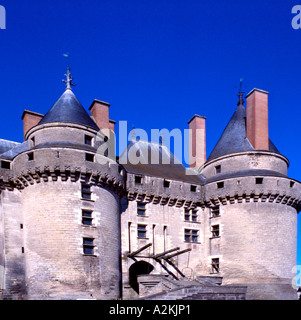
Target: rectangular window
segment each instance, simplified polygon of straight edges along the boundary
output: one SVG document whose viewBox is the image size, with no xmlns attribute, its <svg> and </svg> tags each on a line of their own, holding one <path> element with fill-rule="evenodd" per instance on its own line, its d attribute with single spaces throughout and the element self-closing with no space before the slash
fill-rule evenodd
<svg viewBox="0 0 301 320">
<path fill-rule="evenodd" d="M 198 230 L 189 229 L 185 229 L 184 232 L 184 238 L 185 242 L 198 242 Z"/>
<path fill-rule="evenodd" d="M 142 184 L 142 176 L 139 176 L 135 175 L 135 184 Z"/>
<path fill-rule="evenodd" d="M 146 216 L 146 203 L 141 202 L 137 202 L 137 215 L 142 216 Z"/>
<path fill-rule="evenodd" d="M 212 235 L 213 239 L 215 237 L 219 237 L 220 233 L 219 225 L 213 225 L 211 228 Z"/>
<path fill-rule="evenodd" d="M 170 186 L 170 181 L 166 180 L 164 180 L 163 184 L 164 188 L 169 188 Z"/>
<path fill-rule="evenodd" d="M 92 211 L 86 210 L 82 210 L 82 223 L 83 225 L 92 226 L 93 217 L 92 216 Z"/>
<path fill-rule="evenodd" d="M 6 161 L 1 161 L 1 168 L 4 169 L 10 169 L 10 162 Z"/>
<path fill-rule="evenodd" d="M 221 166 L 219 165 L 215 167 L 215 173 L 217 174 L 221 173 Z"/>
<path fill-rule="evenodd" d="M 224 182 L 218 182 L 217 184 L 217 188 L 220 189 L 220 188 L 224 188 Z"/>
<path fill-rule="evenodd" d="M 32 147 L 36 146 L 35 145 L 35 137 L 32 137 L 31 139 Z"/>
<path fill-rule="evenodd" d="M 296 182 L 290 181 L 290 187 L 293 188 L 295 183 Z"/>
<path fill-rule="evenodd" d="M 91 190 L 91 186 L 83 184 L 82 185 L 82 198 L 87 200 L 91 200 L 91 194 L 92 194 Z"/>
<path fill-rule="evenodd" d="M 94 162 L 94 160 L 95 156 L 92 154 L 90 154 L 86 153 L 86 161 L 93 162 Z"/>
<path fill-rule="evenodd" d="M 220 207 L 218 206 L 211 208 L 211 217 L 216 217 L 220 216 Z"/>
<path fill-rule="evenodd" d="M 85 144 L 91 146 L 92 146 L 92 142 L 93 138 L 91 136 L 85 135 Z"/>
<path fill-rule="evenodd" d="M 146 229 L 146 225 L 139 225 L 138 223 L 137 230 L 137 234 L 139 238 L 146 238 L 146 231 L 147 233 Z"/>
<path fill-rule="evenodd" d="M 192 192 L 196 192 L 197 188 L 197 186 L 193 185 L 191 185 L 190 190 Z"/>
<path fill-rule="evenodd" d="M 211 268 L 212 266 L 211 271 L 213 273 L 219 273 L 220 269 L 220 267 L 219 258 L 213 258 L 211 261 Z"/>
<path fill-rule="evenodd" d="M 184 217 L 185 221 L 196 222 L 197 222 L 198 218 L 198 212 L 199 211 L 195 210 L 190 209 L 192 210 L 185 209 L 184 213 Z"/>
<path fill-rule="evenodd" d="M 28 158 L 28 161 L 30 161 L 34 160 L 34 153 L 32 152 L 27 154 Z"/>
<path fill-rule="evenodd" d="M 256 184 L 262 184 L 263 182 L 263 178 L 256 178 L 255 181 Z"/>
<path fill-rule="evenodd" d="M 93 255 L 94 253 L 94 239 L 92 238 L 83 238 L 83 253 L 86 255 Z"/>
</svg>

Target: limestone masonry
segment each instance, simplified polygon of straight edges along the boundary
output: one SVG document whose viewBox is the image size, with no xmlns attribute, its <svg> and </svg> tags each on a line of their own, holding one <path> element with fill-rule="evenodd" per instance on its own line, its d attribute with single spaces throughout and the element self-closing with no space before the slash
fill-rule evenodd
<svg viewBox="0 0 301 320">
<path fill-rule="evenodd" d="M 301 208 L 301 184 L 287 175 L 289 160 L 280 153 L 269 138 L 268 121 L 268 92 L 254 88 L 246 97 L 246 106 L 241 92 L 236 110 L 210 155 L 206 156 L 206 118 L 195 114 L 189 122 L 191 163 L 188 169 L 178 162 L 162 141 L 158 143 L 132 139 L 123 154 L 115 160 L 107 149 L 102 155 L 98 151 L 110 141 L 110 132 L 114 132 L 115 122 L 109 118 L 109 104 L 96 99 L 92 104 L 89 116 L 71 90 L 72 79 L 68 70 L 66 90 L 45 116 L 39 113 L 25 110 L 22 117 L 24 126 L 24 143 L 18 143 L 0 139 L 0 299 L 125 299 L 297 299 L 297 291 L 292 287 L 293 268 L 296 264 L 297 215 Z M 151 155 L 158 155 L 159 164 L 151 161 L 132 163 L 128 158 L 131 152 L 141 159 L 151 160 Z"/>
</svg>

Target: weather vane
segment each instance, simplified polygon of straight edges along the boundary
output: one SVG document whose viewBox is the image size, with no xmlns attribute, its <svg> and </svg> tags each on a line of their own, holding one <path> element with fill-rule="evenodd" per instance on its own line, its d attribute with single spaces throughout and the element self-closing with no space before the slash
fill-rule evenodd
<svg viewBox="0 0 301 320">
<path fill-rule="evenodd" d="M 66 82 L 66 90 L 68 89 L 72 90 L 71 87 L 76 85 L 72 83 L 73 78 L 72 77 L 70 71 L 71 71 L 69 63 L 69 53 L 67 53 L 62 55 L 65 57 L 66 57 L 68 62 L 66 63 L 68 64 L 67 67 L 67 74 L 65 74 L 66 78 L 66 80 L 62 80 L 65 84 Z"/>
</svg>

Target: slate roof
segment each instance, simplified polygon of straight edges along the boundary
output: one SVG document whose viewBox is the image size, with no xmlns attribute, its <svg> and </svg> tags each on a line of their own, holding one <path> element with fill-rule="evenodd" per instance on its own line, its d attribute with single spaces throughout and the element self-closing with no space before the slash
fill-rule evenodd
<svg viewBox="0 0 301 320">
<path fill-rule="evenodd" d="M 251 144 L 246 136 L 246 111 L 243 105 L 240 104 L 233 115 L 223 132 L 221 136 L 207 160 L 207 162 L 215 159 L 225 155 L 242 152 L 251 151 L 255 150 Z M 275 146 L 270 140 L 269 142 L 269 151 L 277 153 L 280 153 Z"/>
<path fill-rule="evenodd" d="M 17 146 L 18 144 L 19 146 L 19 143 L 11 141 L 0 139 L 0 155 Z"/>
<path fill-rule="evenodd" d="M 119 163 L 123 165 L 127 172 L 134 174 L 138 174 L 176 180 L 193 183 L 205 183 L 205 178 L 200 175 L 190 174 L 195 172 L 191 169 L 187 168 L 170 152 L 166 146 L 157 143 L 140 140 L 136 141 L 131 140 L 126 149 L 119 158 Z M 155 164 L 152 160 L 152 154 L 159 154 L 159 163 Z M 134 164 L 133 158 L 141 160 L 138 164 Z"/>
<path fill-rule="evenodd" d="M 96 130 L 99 131 L 99 129 L 95 122 L 93 121 L 84 108 L 80 103 L 72 91 L 73 90 L 67 89 L 64 93 L 42 119 L 39 124 L 51 123 L 56 122 L 61 122 L 74 123 L 84 125 Z"/>
<path fill-rule="evenodd" d="M 26 140 L 25 142 L 21 143 L 15 143 L 15 146 L 5 152 L 1 154 L 0 153 L 0 158 L 9 160 L 13 160 L 17 155 L 25 151 L 29 150 L 28 143 Z"/>
</svg>

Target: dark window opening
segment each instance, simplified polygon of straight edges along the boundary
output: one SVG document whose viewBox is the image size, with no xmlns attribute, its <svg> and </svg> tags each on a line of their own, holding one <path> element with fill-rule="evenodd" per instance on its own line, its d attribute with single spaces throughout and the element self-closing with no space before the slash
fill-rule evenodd
<svg viewBox="0 0 301 320">
<path fill-rule="evenodd" d="M 35 137 L 32 137 L 31 140 L 33 148 L 35 145 Z"/>
<path fill-rule="evenodd" d="M 220 216 L 220 207 L 218 206 L 211 208 L 211 217 L 216 217 Z"/>
<path fill-rule="evenodd" d="M 164 188 L 169 188 L 170 186 L 170 181 L 166 180 L 164 180 L 163 184 Z"/>
<path fill-rule="evenodd" d="M 91 186 L 83 184 L 82 185 L 82 198 L 87 200 L 91 200 L 91 194 L 92 194 L 91 190 Z"/>
<path fill-rule="evenodd" d="M 146 225 L 138 225 L 137 228 L 137 234 L 139 238 L 146 238 Z"/>
<path fill-rule="evenodd" d="M 198 230 L 186 229 L 184 231 L 184 238 L 185 242 L 198 242 Z"/>
<path fill-rule="evenodd" d="M 94 253 L 94 239 L 92 238 L 83 238 L 83 253 L 87 255 L 93 255 Z"/>
<path fill-rule="evenodd" d="M 10 169 L 10 165 L 11 163 L 7 161 L 1 161 L 1 168 L 4 169 Z"/>
<path fill-rule="evenodd" d="M 92 211 L 84 210 L 82 210 L 82 223 L 83 225 L 92 226 L 93 217 L 92 216 Z"/>
<path fill-rule="evenodd" d="M 90 136 L 85 135 L 85 144 L 91 146 L 92 146 L 92 139 L 94 139 Z"/>
<path fill-rule="evenodd" d="M 217 188 L 220 189 L 220 188 L 224 188 L 224 182 L 218 182 L 217 184 Z"/>
<path fill-rule="evenodd" d="M 214 273 L 219 273 L 220 269 L 219 258 L 213 258 L 211 261 L 211 265 L 212 269 L 211 272 Z"/>
<path fill-rule="evenodd" d="M 191 192 L 196 192 L 197 188 L 197 186 L 193 185 L 192 184 L 190 188 Z"/>
<path fill-rule="evenodd" d="M 221 166 L 219 165 L 215 167 L 215 173 L 217 174 L 221 173 Z"/>
<path fill-rule="evenodd" d="M 295 183 L 296 182 L 290 181 L 290 187 L 293 188 Z"/>
<path fill-rule="evenodd" d="M 94 162 L 94 160 L 95 156 L 92 154 L 90 154 L 86 153 L 86 161 L 93 162 Z"/>
<path fill-rule="evenodd" d="M 32 152 L 27 154 L 28 156 L 28 161 L 30 161 L 34 160 L 34 153 Z"/>
<path fill-rule="evenodd" d="M 255 181 L 256 184 L 262 184 L 263 182 L 263 178 L 256 178 Z"/>
<path fill-rule="evenodd" d="M 212 228 L 211 233 L 212 231 L 212 235 L 213 239 L 215 237 L 219 237 L 220 233 L 219 225 L 213 225 Z"/>
<path fill-rule="evenodd" d="M 146 203 L 138 202 L 137 203 L 137 214 L 140 216 L 146 216 Z"/>
<path fill-rule="evenodd" d="M 135 175 L 135 183 L 138 184 L 142 184 L 142 176 L 139 176 Z"/>
</svg>

